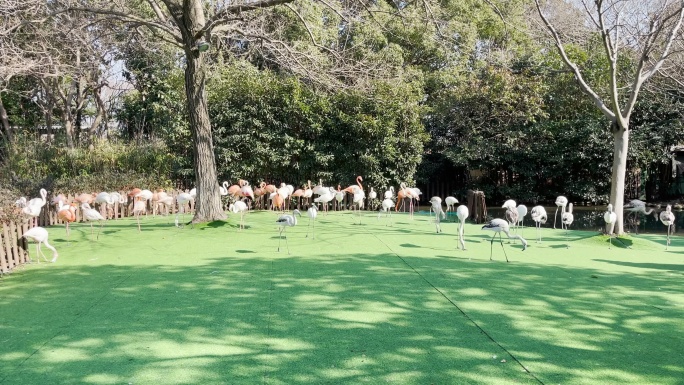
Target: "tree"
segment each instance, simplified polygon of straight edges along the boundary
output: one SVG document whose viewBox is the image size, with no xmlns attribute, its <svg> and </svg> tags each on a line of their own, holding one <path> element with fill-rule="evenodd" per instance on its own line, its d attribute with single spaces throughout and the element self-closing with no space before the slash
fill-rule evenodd
<svg viewBox="0 0 684 385">
<path fill-rule="evenodd" d="M 663 65 L 672 60 L 677 51 L 672 47 L 682 41 L 682 21 L 684 17 L 684 0 L 665 0 L 644 2 L 637 0 L 577 0 L 589 26 L 586 34 L 579 34 L 557 28 L 561 19 L 556 10 L 565 9 L 556 2 L 535 0 L 536 10 L 565 66 L 571 70 L 579 87 L 610 122 L 609 129 L 613 137 L 613 153 L 610 200 L 618 217 L 614 229 L 607 228 L 607 232 L 624 233 L 623 215 L 624 193 L 630 130 L 630 118 L 644 83 L 657 74 Z M 607 90 L 604 94 L 597 84 L 591 84 L 585 77 L 586 68 L 582 68 L 572 54 L 571 45 L 585 43 L 595 38 L 600 39 L 606 57 L 605 70 L 608 76 Z"/>
</svg>

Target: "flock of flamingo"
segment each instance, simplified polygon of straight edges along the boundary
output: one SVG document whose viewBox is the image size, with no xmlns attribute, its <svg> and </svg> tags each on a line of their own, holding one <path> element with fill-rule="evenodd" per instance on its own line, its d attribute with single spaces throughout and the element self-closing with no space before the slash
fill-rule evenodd
<svg viewBox="0 0 684 385">
<path fill-rule="evenodd" d="M 345 194 L 352 194 L 351 209 L 357 213 L 355 217 L 361 224 L 361 212 L 367 199 L 370 205 L 378 205 L 378 220 L 383 214 L 391 219 L 391 209 L 399 210 L 404 201 L 408 199 L 408 216 L 413 219 L 414 209 L 414 199 L 419 203 L 422 192 L 417 188 L 401 183 L 395 195 L 395 187 L 390 187 L 385 191 L 381 202 L 376 191 L 371 187 L 367 198 L 362 184 L 363 178 L 358 176 L 355 183 L 344 189 L 323 186 L 322 182 L 312 188 L 310 181 L 303 188 L 295 190 L 293 186 L 282 183 L 280 187 L 263 182 L 254 190 L 246 180 L 240 180 L 235 186 L 223 181 L 219 188 L 220 196 L 230 196 L 232 203 L 228 206 L 229 211 L 240 215 L 239 230 L 244 229 L 244 216 L 250 209 L 250 203 L 259 208 L 266 208 L 266 198 L 270 203 L 269 208 L 283 213 L 294 197 L 308 201 L 309 228 L 313 220 L 312 236 L 315 240 L 315 222 L 320 204 L 327 214 L 329 203 L 336 201 L 338 205 L 344 200 Z M 100 222 L 97 239 L 106 219 L 98 210 L 92 208 L 90 204 L 98 204 L 107 217 L 115 201 L 121 204 L 132 202 L 134 215 L 140 232 L 140 215 L 147 214 L 147 202 L 152 201 L 153 211 L 166 209 L 167 215 L 172 205 L 179 204 L 174 224 L 180 228 L 179 214 L 185 215 L 188 204 L 195 199 L 196 189 L 178 194 L 175 198 L 161 190 L 153 191 L 135 188 L 125 196 L 119 193 L 80 194 L 69 204 L 61 193 L 51 200 L 57 208 L 57 215 L 65 224 L 68 243 L 70 233 L 69 224 L 76 220 L 76 210 L 80 206 L 84 220 L 91 223 L 91 237 L 94 231 L 93 222 Z M 527 207 L 512 200 L 506 200 L 502 206 L 505 210 L 505 219 L 495 218 L 486 223 L 481 229 L 495 232 L 490 241 L 490 261 L 493 253 L 493 244 L 498 234 L 507 263 L 508 259 L 503 244 L 502 232 L 510 239 L 519 239 L 525 251 L 529 243 L 520 235 L 511 233 L 511 225 L 514 230 L 523 225 L 524 218 L 528 213 Z M 39 197 L 27 201 L 24 197 L 17 199 L 16 205 L 29 221 L 34 220 L 33 227 L 23 234 L 26 239 L 36 242 L 38 262 L 41 256 L 47 261 L 41 249 L 42 243 L 54 253 L 51 262 L 57 261 L 58 252 L 48 241 L 48 233 L 46 229 L 37 225 L 37 219 L 47 202 L 47 191 L 41 188 Z M 458 205 L 458 200 L 451 196 L 445 197 L 446 211 L 442 207 L 442 198 L 435 196 L 430 199 L 430 214 L 435 213 L 434 221 L 437 233 L 441 233 L 441 221 L 446 218 L 449 211 L 455 211 L 460 223 L 458 238 L 461 249 L 465 250 L 464 224 L 469 215 L 467 205 Z M 555 202 L 557 208 L 554 214 L 554 230 L 559 210 L 561 229 L 567 230 L 574 220 L 572 205 L 565 196 L 559 196 Z M 284 236 L 285 228 L 295 226 L 301 213 L 297 208 L 290 214 L 281 214 L 276 221 L 279 231 L 278 252 L 284 238 L 289 255 L 289 246 Z M 546 223 L 548 217 L 544 206 L 538 205 L 529 210 L 530 216 L 535 223 L 537 242 L 541 242 L 541 225 Z M 670 204 L 659 215 L 660 220 L 668 228 L 666 248 L 670 245 L 670 235 L 674 230 L 675 217 Z M 645 202 L 633 199 L 624 208 L 635 215 L 652 213 L 654 209 L 647 210 Z M 607 224 L 614 224 L 618 217 L 609 203 L 603 218 Z M 612 247 L 612 235 L 608 246 Z"/>
</svg>

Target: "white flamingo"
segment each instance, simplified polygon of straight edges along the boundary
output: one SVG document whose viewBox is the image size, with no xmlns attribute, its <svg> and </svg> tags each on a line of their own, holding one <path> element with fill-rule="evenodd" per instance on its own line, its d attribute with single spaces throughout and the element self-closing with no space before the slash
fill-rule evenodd
<svg viewBox="0 0 684 385">
<path fill-rule="evenodd" d="M 463 250 L 466 250 L 464 239 L 464 227 L 465 221 L 469 215 L 469 211 L 466 205 L 459 205 L 456 210 L 458 219 L 460 223 L 459 230 L 459 241 Z"/>
<path fill-rule="evenodd" d="M 378 218 L 379 220 L 381 214 L 383 211 L 386 213 L 386 217 L 390 217 L 389 218 L 390 223 L 389 226 L 392 226 L 391 217 L 391 210 L 394 206 L 394 202 L 391 198 L 387 198 L 382 201 L 380 210 L 379 210 L 378 214 Z"/>
<path fill-rule="evenodd" d="M 457 204 L 459 203 L 457 199 L 455 197 L 451 196 L 447 196 L 445 199 L 445 203 L 447 207 L 446 212 L 448 216 L 449 211 L 454 211 L 455 204 Z"/>
<path fill-rule="evenodd" d="M 332 201 L 334 199 L 335 195 L 335 190 L 331 187 L 329 187 L 325 192 L 321 190 L 319 190 L 321 193 L 319 197 L 313 199 L 315 203 L 320 203 L 323 205 L 324 211 L 327 216 L 328 208 L 328 203 Z"/>
<path fill-rule="evenodd" d="M 564 196 L 558 196 L 555 202 L 557 208 L 554 215 L 554 229 L 556 229 L 556 219 L 559 208 L 561 209 L 561 217 L 563 216 L 562 215 L 565 211 L 568 203 L 568 199 Z"/>
<path fill-rule="evenodd" d="M 90 223 L 91 227 L 91 237 L 93 234 L 93 221 L 99 221 L 101 225 L 100 226 L 96 239 L 99 239 L 99 235 L 104 225 L 105 218 L 96 210 L 91 208 L 88 203 L 82 203 L 81 206 L 84 218 Z"/>
<path fill-rule="evenodd" d="M 675 216 L 672 212 L 672 206 L 668 204 L 666 207 L 665 211 L 660 212 L 659 216 L 660 220 L 663 224 L 667 226 L 667 236 L 666 249 L 667 251 L 670 244 L 670 233 L 675 231 L 674 230 Z"/>
<path fill-rule="evenodd" d="M 40 197 L 32 199 L 25 203 L 25 208 L 24 206 L 22 210 L 24 214 L 28 216 L 34 220 L 34 226 L 38 226 L 38 218 L 42 210 L 46 203 L 47 192 L 44 188 L 40 188 Z"/>
<path fill-rule="evenodd" d="M 533 207 L 531 211 L 531 217 L 535 224 L 537 231 L 537 242 L 541 243 L 541 224 L 545 224 L 548 218 L 547 213 L 544 207 L 540 205 Z"/>
<path fill-rule="evenodd" d="M 518 220 L 515 225 L 515 229 L 517 233 L 518 226 L 519 227 L 524 228 L 524 217 L 527 215 L 528 211 L 527 207 L 523 204 L 519 204 L 516 208 L 516 210 L 518 214 Z M 522 229 L 521 232 L 522 234 Z"/>
<path fill-rule="evenodd" d="M 58 252 L 53 246 L 49 244 L 48 239 L 48 233 L 46 229 L 42 227 L 37 226 L 30 229 L 22 235 L 22 237 L 37 243 L 36 247 L 37 253 L 37 260 L 39 264 L 41 255 L 47 263 L 47 258 L 42 252 L 41 244 L 45 244 L 45 246 L 53 251 L 53 257 L 50 262 L 56 262 L 58 256 Z M 30 261 L 30 255 L 29 258 Z"/>
<path fill-rule="evenodd" d="M 301 216 L 300 210 L 294 209 L 292 215 L 287 214 L 279 216 L 275 223 L 279 226 L 279 231 L 280 235 L 279 239 L 278 252 L 280 251 L 280 246 L 286 227 L 294 227 L 297 223 L 297 215 Z M 287 237 L 285 237 L 288 254 L 290 254 L 289 249 L 288 240 L 287 242 Z"/>
<path fill-rule="evenodd" d="M 309 207 L 307 211 L 307 215 L 309 218 L 309 223 L 307 227 L 307 233 L 305 237 L 308 237 L 309 228 L 311 227 L 313 221 L 312 239 L 315 239 L 315 223 L 317 215 L 318 210 L 316 205 L 314 204 Z"/>
<path fill-rule="evenodd" d="M 240 215 L 239 231 L 244 229 L 244 217 L 248 210 L 248 207 L 246 203 L 240 200 L 239 200 L 235 202 L 231 204 L 230 203 L 228 210 Z"/>
<path fill-rule="evenodd" d="M 573 204 L 569 202 L 568 207 L 568 211 L 564 213 L 563 214 L 561 218 L 562 224 L 565 228 L 566 232 L 566 239 L 567 237 L 568 231 L 568 227 L 572 224 L 574 220 L 574 216 L 572 212 L 573 210 Z M 569 248 L 569 244 L 566 243 L 566 247 Z"/>
<path fill-rule="evenodd" d="M 369 208 L 372 210 L 375 204 L 375 200 L 377 199 L 377 193 L 372 186 L 370 189 L 368 196 L 369 204 Z"/>
<path fill-rule="evenodd" d="M 613 235 L 612 226 L 617 220 L 617 215 L 614 211 L 613 213 L 613 208 L 612 204 L 608 204 L 607 209 L 607 210 L 604 214 L 604 220 L 607 224 L 611 225 L 611 228 L 609 236 L 609 248 L 611 248 L 612 244 L 612 239 Z"/>
<path fill-rule="evenodd" d="M 183 214 L 183 221 L 185 223 L 184 218 L 186 210 L 186 205 L 187 205 L 194 200 L 194 196 L 189 193 L 181 192 L 176 198 L 178 205 L 178 210 L 176 214 L 175 223 L 175 227 L 180 227 L 179 220 L 179 214 Z"/>
<path fill-rule="evenodd" d="M 439 233 L 442 231 L 440 225 L 441 221 L 440 217 L 442 217 L 446 220 L 446 214 L 443 210 L 441 205 L 442 201 L 440 197 L 432 197 L 430 201 L 431 205 L 431 209 L 435 211 L 435 220 L 436 232 Z"/>
<path fill-rule="evenodd" d="M 482 230 L 495 231 L 490 242 L 490 260 L 492 260 L 493 250 L 493 244 L 495 236 L 498 234 L 500 238 L 500 242 L 506 258 L 506 261 L 509 262 L 507 258 L 503 244 L 501 233 L 505 233 L 509 239 L 520 239 L 523 245 L 523 251 L 527 249 L 527 244 L 526 240 L 519 235 L 510 235 L 509 229 L 509 225 L 508 221 L 497 218 L 493 219 L 482 227 Z"/>
</svg>

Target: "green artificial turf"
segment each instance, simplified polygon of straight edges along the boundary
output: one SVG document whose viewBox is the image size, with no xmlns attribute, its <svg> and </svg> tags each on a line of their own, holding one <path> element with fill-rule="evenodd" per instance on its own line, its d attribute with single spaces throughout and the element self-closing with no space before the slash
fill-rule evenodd
<svg viewBox="0 0 684 385">
<path fill-rule="evenodd" d="M 308 218 L 286 231 L 290 255 L 284 242 L 277 253 L 279 241 L 274 212 L 250 212 L 246 217 L 247 229 L 238 232 L 235 214 L 227 221 L 177 229 L 170 217 L 144 218 L 140 234 L 133 219 L 109 221 L 97 241 L 91 239 L 89 224 L 74 225 L 68 245 L 63 227 L 49 228 L 51 240 L 61 253 L 57 263 L 34 263 L 0 279 L 0 384 L 565 384 L 684 384 L 684 240 L 675 236 L 668 252 L 662 235 L 642 235 L 624 238 L 609 249 L 608 238 L 593 232 L 542 229 L 543 243 L 534 242 L 535 228 L 522 230 L 530 245 L 524 252 L 519 242 L 503 241 L 510 263 L 506 263 L 499 241 L 493 244 L 493 261 L 489 261 L 491 232 L 482 231 L 479 225 L 466 224 L 466 251 L 457 250 L 457 224 L 444 222 L 439 235 L 427 216 L 393 215 L 393 225 L 366 212 L 358 225 L 352 213 L 319 213 L 315 239 L 306 238 Z"/>
</svg>

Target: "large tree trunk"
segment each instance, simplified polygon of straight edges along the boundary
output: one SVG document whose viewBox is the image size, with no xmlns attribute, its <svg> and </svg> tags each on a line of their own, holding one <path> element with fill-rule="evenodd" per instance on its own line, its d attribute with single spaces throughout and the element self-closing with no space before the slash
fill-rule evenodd
<svg viewBox="0 0 684 385">
<path fill-rule="evenodd" d="M 1 93 L 0 96 L 0 119 L 9 143 L 13 143 L 13 135 L 11 127 L 9 123 L 8 115 L 6 110 L 2 101 Z"/>
<path fill-rule="evenodd" d="M 197 190 L 195 212 L 193 223 L 206 222 L 216 220 L 225 220 L 226 216 L 221 205 L 212 138 L 211 126 L 209 119 L 205 89 L 205 71 L 203 67 L 203 58 L 204 54 L 194 51 L 187 58 L 187 65 L 185 73 L 185 82 L 190 124 L 194 143 L 194 166 L 196 182 L 195 186 Z"/>
<path fill-rule="evenodd" d="M 614 139 L 614 151 L 613 156 L 610 203 L 613 205 L 614 211 L 617 215 L 617 219 L 613 230 L 608 225 L 606 229 L 609 234 L 613 231 L 618 235 L 624 234 L 624 213 L 623 209 L 624 203 L 625 179 L 626 175 L 629 135 L 629 127 L 624 128 L 620 127 L 614 122 L 611 129 Z"/>
</svg>

